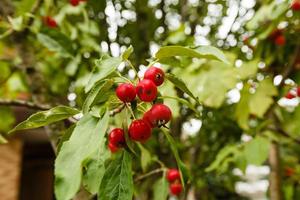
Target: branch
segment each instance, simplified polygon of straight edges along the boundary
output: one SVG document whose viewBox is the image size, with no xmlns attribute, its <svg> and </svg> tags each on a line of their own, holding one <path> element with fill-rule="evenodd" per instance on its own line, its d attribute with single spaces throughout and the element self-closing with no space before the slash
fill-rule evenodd
<svg viewBox="0 0 300 200">
<path fill-rule="evenodd" d="M 7 106 L 13 106 L 26 107 L 31 109 L 40 110 L 47 110 L 51 108 L 51 107 L 47 105 L 39 104 L 27 101 L 21 100 L 16 100 L 4 99 L 0 99 L 0 105 Z"/>
<path fill-rule="evenodd" d="M 164 169 L 166 168 L 160 168 L 156 169 L 145 174 L 139 176 L 134 179 L 134 182 L 137 182 L 142 180 L 146 178 L 155 174 L 160 173 L 166 170 Z"/>
</svg>

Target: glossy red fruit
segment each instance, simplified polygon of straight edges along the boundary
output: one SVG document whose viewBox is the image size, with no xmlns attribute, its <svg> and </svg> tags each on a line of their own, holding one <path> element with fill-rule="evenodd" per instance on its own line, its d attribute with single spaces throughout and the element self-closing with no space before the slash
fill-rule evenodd
<svg viewBox="0 0 300 200">
<path fill-rule="evenodd" d="M 114 152 L 118 151 L 119 148 L 115 145 L 113 143 L 109 142 L 108 145 L 109 148 L 112 153 L 116 153 Z"/>
<path fill-rule="evenodd" d="M 297 96 L 300 97 L 300 86 L 298 87 L 297 88 Z"/>
<path fill-rule="evenodd" d="M 157 87 L 154 83 L 154 82 L 148 79 L 143 79 L 145 80 L 140 81 L 136 87 L 136 92 L 140 100 L 147 102 L 151 102 L 155 100 L 157 96 Z"/>
<path fill-rule="evenodd" d="M 147 122 L 149 122 L 152 127 L 156 127 L 156 126 L 160 127 L 160 126 L 164 125 L 169 122 L 172 116 L 172 113 L 169 107 L 163 104 L 156 104 L 152 106 L 152 107 L 149 111 L 145 113 L 143 119 L 147 120 Z"/>
<path fill-rule="evenodd" d="M 281 46 L 285 45 L 286 41 L 285 37 L 282 35 L 280 35 L 276 37 L 275 40 L 275 44 L 279 46 Z"/>
<path fill-rule="evenodd" d="M 128 130 L 129 136 L 132 140 L 143 142 L 144 142 L 150 138 L 151 136 L 151 126 L 145 120 L 141 119 L 137 120 L 134 120 L 130 125 Z"/>
<path fill-rule="evenodd" d="M 54 19 L 50 16 L 46 16 L 44 19 L 46 25 L 51 28 L 56 28 L 57 26 L 57 22 L 54 20 L 56 19 Z"/>
<path fill-rule="evenodd" d="M 144 75 L 144 79 L 148 79 L 154 82 L 156 86 L 160 86 L 164 81 L 164 75 L 165 77 L 163 70 L 159 68 L 155 67 L 151 67 L 147 69 Z"/>
<path fill-rule="evenodd" d="M 122 147 L 125 143 L 125 138 L 123 129 L 120 128 L 116 128 L 112 130 L 109 134 L 109 143 L 111 143 L 118 147 Z"/>
<path fill-rule="evenodd" d="M 294 0 L 291 5 L 291 9 L 294 11 L 300 11 L 300 0 Z"/>
<path fill-rule="evenodd" d="M 80 0 L 71 0 L 69 1 L 72 6 L 77 6 L 80 2 Z"/>
<path fill-rule="evenodd" d="M 156 124 L 153 122 L 152 124 L 151 120 L 152 116 L 151 118 L 151 112 L 149 112 L 152 110 L 150 110 L 146 112 L 145 112 L 143 116 L 143 121 L 144 119 L 147 123 L 148 121 L 148 123 L 152 128 L 156 127 Z"/>
<path fill-rule="evenodd" d="M 167 171 L 167 175 L 166 177 L 169 182 L 173 182 L 177 180 L 180 180 L 180 174 L 178 170 L 176 169 L 170 169 Z"/>
<path fill-rule="evenodd" d="M 293 93 L 289 92 L 285 95 L 285 98 L 290 99 L 292 99 L 296 97 Z"/>
<path fill-rule="evenodd" d="M 180 193 L 182 192 L 182 185 L 179 183 L 172 183 L 170 186 L 170 190 L 171 194 L 172 194 L 177 196 L 181 194 Z"/>
<path fill-rule="evenodd" d="M 131 84 L 127 83 L 123 83 L 118 86 L 116 90 L 116 94 L 121 101 L 126 102 L 131 102 L 135 99 L 136 95 L 136 88 Z"/>
</svg>

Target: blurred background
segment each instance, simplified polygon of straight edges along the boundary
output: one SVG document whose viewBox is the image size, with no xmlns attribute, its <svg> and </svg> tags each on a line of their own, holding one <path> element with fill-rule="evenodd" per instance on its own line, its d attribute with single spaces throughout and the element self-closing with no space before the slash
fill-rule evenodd
<svg viewBox="0 0 300 200">
<path fill-rule="evenodd" d="M 24 120 L 32 113 L 60 104 L 81 107 L 86 96 L 84 89 L 94 65 L 94 60 L 107 55 L 118 57 L 131 45 L 135 51 L 130 58 L 138 73 L 123 63 L 117 69 L 129 78 L 142 77 L 147 65 L 160 47 L 168 45 L 179 45 L 192 47 L 211 45 L 223 50 L 231 64 L 228 68 L 217 62 L 209 62 L 197 59 L 170 59 L 156 65 L 177 75 L 187 83 L 203 104 L 199 109 L 200 116 L 194 116 L 187 107 L 171 100 L 167 100 L 174 113 L 171 129 L 178 143 L 181 156 L 191 171 L 192 179 L 184 199 L 192 200 L 221 199 L 227 200 L 234 199 L 300 199 L 300 166 L 299 159 L 300 147 L 300 116 L 299 99 L 295 93 L 300 76 L 299 42 L 300 36 L 300 8 L 293 4 L 300 1 L 275 0 L 101 0 L 72 1 L 60 0 L 0 0 L 0 129 L 1 133 L 0 158 L 0 197 L 4 200 L 53 200 L 53 173 L 55 154 L 55 147 L 65 128 L 70 126 L 70 122 L 62 122 L 40 129 L 24 131 L 9 137 L 5 134 L 18 123 Z M 163 162 L 172 162 L 168 156 L 169 150 L 163 147 L 164 142 L 148 144 Z M 146 188 L 154 182 L 150 180 L 139 185 L 136 199 L 151 199 L 151 191 Z M 246 150 L 243 155 L 237 154 L 239 146 L 252 140 L 258 135 L 263 135 L 263 139 Z M 161 90 L 164 95 L 185 97 L 169 85 L 165 84 Z M 269 178 L 275 179 L 275 197 L 269 194 L 270 188 Z M 275 151 L 275 158 L 270 160 L 269 152 Z M 78 193 L 77 199 L 85 199 L 84 191 L 82 195 Z M 274 116 L 268 113 L 275 107 Z"/>
</svg>

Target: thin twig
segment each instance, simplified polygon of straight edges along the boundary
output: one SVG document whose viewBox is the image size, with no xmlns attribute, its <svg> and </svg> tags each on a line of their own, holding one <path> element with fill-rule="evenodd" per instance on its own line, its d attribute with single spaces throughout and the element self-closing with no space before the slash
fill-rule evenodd
<svg viewBox="0 0 300 200">
<path fill-rule="evenodd" d="M 134 182 L 142 181 L 141 180 L 146 178 L 155 174 L 160 173 L 166 170 L 164 169 L 166 168 L 159 168 L 154 170 L 153 170 L 145 174 L 139 176 L 134 179 Z"/>
<path fill-rule="evenodd" d="M 21 100 L 2 99 L 0 99 L 0 105 L 9 106 L 14 106 L 25 107 L 37 110 L 47 110 L 51 108 L 50 106 L 42 104 L 39 104 L 27 101 Z"/>
<path fill-rule="evenodd" d="M 121 112 L 125 107 L 125 103 L 115 109 L 111 111 L 110 112 L 110 116 L 113 116 Z"/>
</svg>

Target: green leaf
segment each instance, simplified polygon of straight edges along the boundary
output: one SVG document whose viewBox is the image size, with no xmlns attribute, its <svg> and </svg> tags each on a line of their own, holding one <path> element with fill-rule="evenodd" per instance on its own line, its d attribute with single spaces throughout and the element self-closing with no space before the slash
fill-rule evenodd
<svg viewBox="0 0 300 200">
<path fill-rule="evenodd" d="M 235 156 L 235 155 L 239 153 L 239 149 L 238 146 L 234 145 L 227 145 L 219 151 L 217 155 L 215 160 L 204 170 L 207 172 L 211 172 L 209 171 L 217 170 L 222 164 L 222 163 L 226 162 L 226 160 L 231 158 Z"/>
<path fill-rule="evenodd" d="M 268 140 L 265 138 L 258 136 L 257 136 L 249 142 L 245 144 L 244 150 L 244 154 L 248 164 L 260 165 L 264 163 L 268 157 L 269 150 L 270 144 L 269 140 Z"/>
<path fill-rule="evenodd" d="M 24 19 L 23 16 L 19 16 L 15 18 L 12 18 L 8 16 L 8 19 L 10 23 L 13 30 L 17 31 L 21 31 L 23 28 Z"/>
<path fill-rule="evenodd" d="M 20 0 L 18 6 L 14 7 L 16 8 L 16 12 L 17 12 L 16 16 L 24 14 L 27 12 L 31 12 L 32 11 L 32 7 L 35 6 L 36 2 L 35 0 L 22 0 L 21 2 Z"/>
<path fill-rule="evenodd" d="M 133 50 L 133 48 L 131 44 L 123 53 L 121 57 L 122 57 L 123 60 L 128 60 L 129 56 L 132 54 Z"/>
<path fill-rule="evenodd" d="M 114 80 L 112 79 L 108 79 L 108 80 L 97 82 L 99 83 L 96 83 L 89 93 L 83 105 L 83 112 L 84 114 L 88 112 L 92 106 L 96 104 L 97 103 L 101 103 L 98 101 L 100 97 L 101 98 L 104 100 L 102 102 L 107 100 L 110 97 L 106 94 L 110 94 L 109 91 L 113 85 L 114 84 Z M 104 98 L 105 97 L 107 98 Z"/>
<path fill-rule="evenodd" d="M 4 138 L 0 133 L 0 144 L 4 144 L 8 142 L 6 139 L 7 138 Z"/>
<path fill-rule="evenodd" d="M 66 119 L 79 113 L 77 109 L 65 106 L 58 106 L 56 107 L 50 109 L 50 110 L 38 112 L 32 115 L 26 120 L 17 125 L 16 127 L 9 132 L 10 133 L 14 132 L 19 130 L 32 129 L 48 125 L 52 123 Z"/>
<path fill-rule="evenodd" d="M 58 53 L 63 57 L 73 57 L 74 53 L 74 49 L 72 45 L 73 43 L 67 36 L 60 32 L 55 29 L 44 28 L 41 32 L 37 34 L 37 38 L 39 42 L 51 51 Z"/>
<path fill-rule="evenodd" d="M 266 79 L 261 82 L 260 83 L 256 91 L 251 97 L 251 99 L 249 103 L 250 113 L 262 118 L 265 113 L 271 105 L 273 103 L 273 99 L 272 97 L 277 95 L 277 90 L 275 86 L 273 84 L 271 80 L 272 79 Z"/>
<path fill-rule="evenodd" d="M 252 114 L 258 117 L 263 118 L 264 115 L 268 109 L 273 103 L 274 101 L 272 97 L 277 95 L 277 90 L 270 79 L 269 78 L 260 82 L 254 94 L 250 94 L 249 91 L 249 86 L 246 85 L 241 92 L 241 99 L 237 105 L 235 115 L 241 128 L 242 128 L 246 130 L 249 128 L 248 125 L 248 119 L 250 114 Z"/>
<path fill-rule="evenodd" d="M 153 200 L 166 200 L 168 196 L 169 191 L 168 187 L 169 189 L 169 183 L 167 181 L 166 176 L 166 172 L 164 171 L 163 175 L 159 180 L 154 183 L 153 190 Z"/>
<path fill-rule="evenodd" d="M 82 167 L 86 164 L 88 164 L 93 161 L 95 154 L 103 142 L 105 137 L 105 133 L 108 127 L 109 119 L 109 115 L 107 110 L 102 119 L 98 120 L 90 115 L 84 115 L 77 124 L 69 140 L 63 143 L 61 150 L 56 159 L 55 164 L 55 194 L 57 200 L 62 200 L 71 199 L 76 194 L 80 187 L 82 174 Z"/>
<path fill-rule="evenodd" d="M 226 98 L 227 93 L 230 89 L 234 88 L 238 80 L 236 75 L 234 72 L 234 68 L 230 66 L 226 66 L 221 64 L 217 64 L 216 62 L 212 62 L 212 64 L 207 66 L 202 66 L 198 74 L 196 79 L 190 83 L 190 86 L 196 89 L 198 96 L 200 102 L 203 102 L 204 105 L 217 108 L 221 106 Z"/>
<path fill-rule="evenodd" d="M 110 152 L 105 144 L 106 139 L 102 139 L 101 142 L 100 147 L 98 147 L 96 151 L 92 154 L 91 159 L 86 165 L 86 172 L 83 176 L 83 184 L 87 191 L 88 191 L 92 194 L 96 194 L 98 192 L 101 182 L 102 179 L 105 172 L 105 162 L 110 156 Z"/>
<path fill-rule="evenodd" d="M 146 172 L 148 168 L 148 167 L 152 162 L 152 158 L 150 152 L 145 148 L 144 148 L 142 144 L 138 143 L 138 147 L 140 148 L 141 154 L 140 158 L 141 164 L 141 165 L 143 172 Z"/>
<path fill-rule="evenodd" d="M 250 62 L 243 62 L 242 66 L 238 67 L 240 68 L 235 68 L 238 74 L 239 78 L 243 80 L 244 79 L 255 76 L 257 72 L 258 66 L 258 60 L 254 60 Z"/>
<path fill-rule="evenodd" d="M 184 188 L 186 183 L 190 176 L 189 172 L 186 166 L 182 161 L 180 158 L 177 148 L 177 146 L 174 140 L 170 134 L 166 130 L 162 129 L 162 130 L 168 141 L 170 145 L 172 151 L 177 163 L 181 176 L 181 181 Z"/>
<path fill-rule="evenodd" d="M 94 85 L 95 84 L 100 81 L 110 76 L 116 71 L 118 66 L 121 64 L 122 60 L 120 57 L 110 57 L 106 58 L 102 58 L 98 60 L 95 61 L 96 66 L 93 71 L 89 81 L 85 88 L 85 92 L 87 92 L 91 90 Z"/>
<path fill-rule="evenodd" d="M 202 46 L 194 49 L 186 47 L 178 46 L 164 46 L 166 47 L 161 47 L 155 55 L 156 58 L 158 59 L 162 59 L 167 57 L 178 56 L 186 56 L 190 57 L 201 58 L 217 60 L 221 61 L 225 63 L 229 63 L 226 58 L 226 57 L 223 53 L 223 52 L 216 48 L 211 46 Z"/>
<path fill-rule="evenodd" d="M 101 200 L 132 200 L 133 196 L 133 190 L 132 167 L 132 159 L 130 154 L 126 151 L 123 151 L 117 155 L 118 157 L 111 162 L 107 168 L 104 175 L 100 186 L 99 191 L 98 199 Z"/>
<path fill-rule="evenodd" d="M 171 82 L 179 89 L 188 95 L 192 98 L 198 103 L 199 103 L 198 98 L 193 95 L 193 94 L 188 88 L 184 82 L 179 78 L 172 74 L 168 73 L 167 72 L 166 77 L 170 82 Z"/>
<path fill-rule="evenodd" d="M 0 114 L 1 118 L 0 123 L 0 130 L 1 132 L 5 132 L 5 133 L 11 129 L 15 123 L 15 117 L 12 109 L 8 107 L 0 106 Z"/>
<path fill-rule="evenodd" d="M 77 124 L 73 124 L 73 125 L 68 128 L 68 129 L 63 132 L 63 134 L 59 140 L 59 142 L 57 146 L 57 153 L 58 155 L 64 142 L 68 141 L 72 134 L 76 125 Z"/>
</svg>

